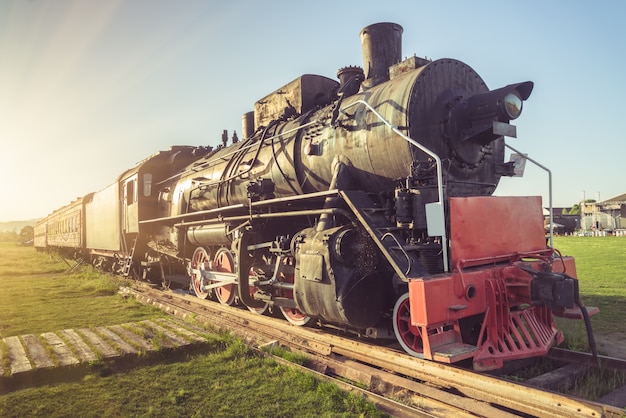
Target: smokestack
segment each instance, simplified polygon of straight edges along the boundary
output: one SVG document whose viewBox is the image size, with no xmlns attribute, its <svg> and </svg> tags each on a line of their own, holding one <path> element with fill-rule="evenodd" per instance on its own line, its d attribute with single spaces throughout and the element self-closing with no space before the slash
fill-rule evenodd
<svg viewBox="0 0 626 418">
<path fill-rule="evenodd" d="M 365 87 L 371 87 L 381 83 L 389 79 L 389 67 L 401 61 L 402 57 L 402 35 L 403 29 L 400 25 L 393 23 L 376 23 L 363 28 L 360 34 L 366 79 L 363 83 Z"/>
<path fill-rule="evenodd" d="M 254 112 L 250 111 L 242 115 L 242 133 L 243 139 L 247 139 L 251 137 L 255 132 L 254 119 Z"/>
</svg>

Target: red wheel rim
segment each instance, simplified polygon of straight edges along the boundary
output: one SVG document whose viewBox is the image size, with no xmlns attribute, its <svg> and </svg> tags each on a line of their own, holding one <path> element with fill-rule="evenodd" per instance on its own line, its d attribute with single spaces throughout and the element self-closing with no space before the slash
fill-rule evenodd
<svg viewBox="0 0 626 418">
<path fill-rule="evenodd" d="M 194 252 L 192 258 L 191 265 L 192 269 L 197 270 L 205 270 L 209 269 L 209 257 L 207 252 L 204 248 L 198 247 Z M 210 294 L 210 290 L 202 290 L 203 283 L 202 278 L 199 272 L 195 272 L 191 271 L 191 284 L 195 294 L 199 298 L 206 299 Z"/>
<path fill-rule="evenodd" d="M 302 326 L 306 324 L 310 321 L 311 317 L 303 313 L 296 308 L 279 307 L 281 312 L 287 321 L 293 324 L 298 326 Z M 287 274 L 281 273 L 280 277 L 282 282 L 289 283 L 294 283 L 294 278 L 293 274 Z M 281 292 L 283 297 L 290 299 L 294 299 L 292 290 L 284 290 Z M 293 259 L 285 259 L 283 263 L 289 263 L 293 262 Z"/>
<path fill-rule="evenodd" d="M 420 330 L 418 327 L 411 324 L 409 294 L 407 293 L 399 298 L 394 308 L 393 317 L 393 322 L 394 332 L 400 344 L 407 353 L 417 357 L 423 357 L 423 343 Z"/>
<path fill-rule="evenodd" d="M 292 308 L 280 307 L 281 312 L 287 321 L 293 324 L 298 326 L 302 326 L 306 324 L 310 321 L 310 317 L 308 315 L 304 314 L 296 308 Z"/>
<path fill-rule="evenodd" d="M 222 248 L 216 254 L 213 263 L 213 271 L 232 273 L 234 272 L 234 262 L 229 250 Z M 226 305 L 232 305 L 235 297 L 236 287 L 232 284 L 229 284 L 220 286 L 215 289 L 215 295 L 220 303 Z"/>
<path fill-rule="evenodd" d="M 266 302 L 263 306 L 259 308 L 255 308 L 248 306 L 248 309 L 252 312 L 259 314 L 263 314 L 267 311 L 269 307 L 269 303 Z M 250 285 L 249 288 L 250 294 L 254 299 L 254 294 L 258 291 L 257 287 Z M 250 269 L 249 276 L 252 277 L 256 277 L 258 276 L 256 272 L 254 270 L 252 266 Z"/>
</svg>

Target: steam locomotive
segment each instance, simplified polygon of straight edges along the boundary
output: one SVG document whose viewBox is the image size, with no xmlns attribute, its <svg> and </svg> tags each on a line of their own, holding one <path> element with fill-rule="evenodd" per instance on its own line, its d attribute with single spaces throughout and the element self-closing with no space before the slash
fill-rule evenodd
<svg viewBox="0 0 626 418">
<path fill-rule="evenodd" d="M 533 88 L 533 82 L 521 82 L 490 91 L 475 70 L 455 59 L 426 60 L 415 56 L 401 60 L 402 26 L 379 22 L 360 31 L 365 67 L 348 66 L 337 71 L 338 81 L 316 75 L 303 75 L 256 102 L 253 111 L 243 115 L 242 139 L 224 133 L 219 147 L 175 147 L 153 155 L 120 176 L 112 185 L 59 209 L 36 226 L 36 246 L 64 248 L 102 268 L 155 281 L 184 277 L 197 297 L 215 299 L 223 304 L 239 303 L 260 314 L 272 309 L 297 326 L 314 323 L 371 338 L 396 338 L 402 348 L 413 356 L 449 363 L 470 359 L 478 370 L 499 368 L 507 360 L 543 355 L 564 337 L 554 324 L 553 314 L 588 320 L 589 310 L 580 301 L 574 260 L 547 246 L 540 197 L 492 197 L 501 177 L 515 174 L 514 162 L 505 162 L 505 136 L 516 137 L 516 129 L 510 122 L 518 117 Z M 75 239 L 62 242 L 71 233 Z"/>
</svg>

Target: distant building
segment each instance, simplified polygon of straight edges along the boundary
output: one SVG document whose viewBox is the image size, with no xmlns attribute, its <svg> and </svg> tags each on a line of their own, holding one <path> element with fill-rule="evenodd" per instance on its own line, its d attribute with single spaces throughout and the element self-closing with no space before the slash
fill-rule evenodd
<svg viewBox="0 0 626 418">
<path fill-rule="evenodd" d="M 576 230 L 580 229 L 580 216 L 576 214 L 577 215 L 572 215 L 568 213 L 572 208 L 553 208 L 553 212 L 554 232 L 557 234 L 564 234 L 568 235 L 573 234 Z M 547 221 L 549 224 L 549 216 Z"/>
<path fill-rule="evenodd" d="M 581 217 L 580 226 L 583 231 L 603 231 L 609 233 L 616 231 L 621 235 L 622 230 L 626 228 L 626 194 L 622 194 L 601 202 L 583 203 L 581 210 Z"/>
</svg>

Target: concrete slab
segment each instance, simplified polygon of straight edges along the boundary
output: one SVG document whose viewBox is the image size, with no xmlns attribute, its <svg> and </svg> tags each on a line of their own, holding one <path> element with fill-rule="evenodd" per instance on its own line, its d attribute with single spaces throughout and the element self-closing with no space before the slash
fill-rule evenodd
<svg viewBox="0 0 626 418">
<path fill-rule="evenodd" d="M 626 386 L 623 386 L 597 400 L 598 402 L 620 408 L 626 408 Z"/>
<path fill-rule="evenodd" d="M 120 349 L 122 354 L 137 354 L 138 350 L 134 347 L 128 343 L 121 337 L 106 327 L 96 327 L 97 332 L 109 341 L 113 345 Z"/>
<path fill-rule="evenodd" d="M 191 344 L 190 341 L 182 337 L 154 322 L 149 320 L 140 322 L 141 325 L 146 326 L 165 336 L 178 346 L 186 346 Z"/>
<path fill-rule="evenodd" d="M 144 338 L 138 334 L 119 325 L 107 327 L 120 336 L 127 342 L 132 345 L 139 348 L 139 350 L 144 352 L 155 351 L 156 349 L 155 345 L 148 340 Z"/>
<path fill-rule="evenodd" d="M 26 354 L 25 350 L 17 336 L 13 336 L 2 339 L 6 346 L 10 364 L 10 370 L 12 375 L 28 372 L 32 370 L 32 366 Z"/>
<path fill-rule="evenodd" d="M 153 329 L 147 328 L 141 324 L 126 324 L 125 326 L 129 327 L 132 331 L 144 336 L 148 340 L 152 342 L 156 346 L 163 348 L 167 348 L 169 349 L 177 347 L 177 345 L 173 343 L 168 339 L 157 335 Z"/>
<path fill-rule="evenodd" d="M 103 339 L 90 329 L 86 328 L 82 328 L 78 330 L 79 337 L 81 335 L 85 337 L 86 343 L 91 344 L 98 353 L 104 358 L 110 358 L 119 356 L 119 352 Z"/>
<path fill-rule="evenodd" d="M 29 356 L 32 361 L 35 368 L 47 368 L 54 367 L 55 363 L 50 354 L 43 345 L 40 341 L 38 337 L 32 334 L 30 334 L 21 336 Z"/>
<path fill-rule="evenodd" d="M 66 329 L 61 331 L 60 332 L 64 339 L 70 343 L 72 347 L 72 350 L 77 356 L 81 362 L 87 362 L 96 361 L 98 357 L 89 346 L 78 334 L 75 330 L 71 329 Z"/>
<path fill-rule="evenodd" d="M 50 347 L 53 351 L 57 359 L 59 366 L 66 366 L 78 364 L 80 362 L 78 358 L 76 358 L 72 352 L 59 336 L 52 332 L 41 333 L 42 337 Z"/>
<path fill-rule="evenodd" d="M 172 321 L 168 321 L 165 319 L 161 318 L 157 320 L 157 324 L 163 325 L 174 330 L 177 333 L 183 335 L 192 341 L 199 342 L 207 342 L 207 339 L 195 332 L 190 331 L 189 329 L 185 327 L 187 325 L 180 325 L 179 323 Z"/>
<path fill-rule="evenodd" d="M 527 380 L 525 383 L 534 387 L 552 390 L 560 390 L 568 388 L 575 380 L 579 376 L 583 374 L 588 368 L 587 366 L 576 364 L 569 364 L 560 368 L 536 377 Z"/>
<path fill-rule="evenodd" d="M 38 336 L 31 334 L 3 338 L 4 345 L 0 355 L 0 377 L 5 373 L 11 376 L 16 375 L 27 377 L 33 372 L 40 369 L 48 370 L 44 376 L 52 377 L 58 368 L 92 362 L 102 359 L 112 359 L 136 355 L 142 352 L 155 352 L 163 349 L 183 347 L 208 341 L 193 329 L 188 329 L 175 319 L 165 320 L 149 321 L 95 328 L 65 329 L 60 331 L 43 333 Z M 7 373 L 6 367 L 8 363 L 10 368 Z"/>
</svg>

